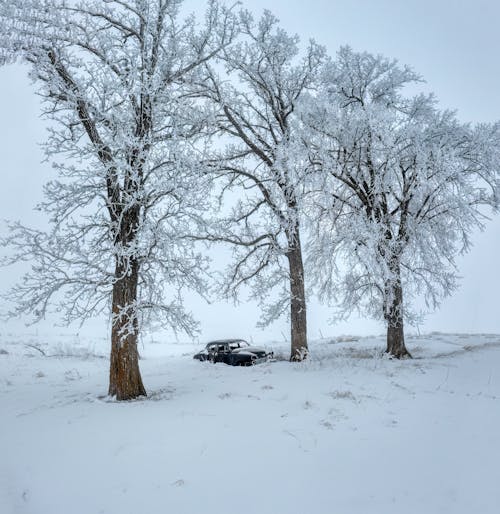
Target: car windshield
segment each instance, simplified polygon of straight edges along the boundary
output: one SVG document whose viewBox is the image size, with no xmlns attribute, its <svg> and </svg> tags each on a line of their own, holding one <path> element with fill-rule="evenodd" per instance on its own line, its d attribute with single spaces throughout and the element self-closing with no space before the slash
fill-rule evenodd
<svg viewBox="0 0 500 514">
<path fill-rule="evenodd" d="M 248 347 L 249 345 L 246 341 L 240 340 L 238 341 L 234 341 L 230 343 L 229 344 L 230 348 L 233 349 Z"/>
<path fill-rule="evenodd" d="M 241 348 L 245 348 L 250 346 L 246 341 L 242 340 L 229 340 L 227 341 L 215 341 L 211 342 L 206 345 L 206 350 L 210 352 L 226 352 L 234 350 Z"/>
</svg>

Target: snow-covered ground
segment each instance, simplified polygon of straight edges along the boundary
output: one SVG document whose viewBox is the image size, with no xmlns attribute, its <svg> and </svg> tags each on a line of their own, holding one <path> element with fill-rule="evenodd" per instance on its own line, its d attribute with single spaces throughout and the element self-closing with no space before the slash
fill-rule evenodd
<svg viewBox="0 0 500 514">
<path fill-rule="evenodd" d="M 1 514 L 247 514 L 411 514 L 479 514 L 500 513 L 500 335 L 458 335 L 436 334 L 408 338 L 408 347 L 416 359 L 399 362 L 382 357 L 383 337 L 323 340 L 311 343 L 311 359 L 298 365 L 281 360 L 245 369 L 194 361 L 191 357 L 201 345 L 151 342 L 142 349 L 141 367 L 149 398 L 120 404 L 106 398 L 108 364 L 106 341 L 89 341 L 76 336 L 44 337 L 1 334 L 0 339 L 0 510 Z M 287 354 L 283 343 L 271 345 L 277 354 Z"/>
</svg>

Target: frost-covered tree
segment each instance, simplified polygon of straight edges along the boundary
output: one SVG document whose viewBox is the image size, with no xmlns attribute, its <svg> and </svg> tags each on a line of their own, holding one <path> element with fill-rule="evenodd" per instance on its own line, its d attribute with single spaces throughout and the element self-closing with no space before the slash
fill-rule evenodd
<svg viewBox="0 0 500 514">
<path fill-rule="evenodd" d="M 223 67 L 207 67 L 208 81 L 211 85 L 209 97 L 218 110 L 217 126 L 222 139 L 218 142 L 225 149 L 214 154 L 212 162 L 214 174 L 219 177 L 222 196 L 240 194 L 241 198 L 219 222 L 218 228 L 207 238 L 234 244 L 233 264 L 229 269 L 225 290 L 228 295 L 237 294 L 242 286 L 248 285 L 263 307 L 263 319 L 260 325 L 264 327 L 288 311 L 291 319 L 291 360 L 302 360 L 307 353 L 306 301 L 300 228 L 304 190 L 304 176 L 306 168 L 293 140 L 293 119 L 296 106 L 304 92 L 312 88 L 324 55 L 324 50 L 311 41 L 303 56 L 299 56 L 299 39 L 279 28 L 277 19 L 267 10 L 257 22 L 244 10 L 240 15 L 241 40 L 226 48 L 221 57 Z"/>
<path fill-rule="evenodd" d="M 342 48 L 335 61 L 326 68 L 322 92 L 310 102 L 303 115 L 315 174 L 312 212 L 314 231 L 309 253 L 312 275 L 323 297 L 339 299 L 342 315 L 357 309 L 378 319 L 385 319 L 387 326 L 387 353 L 399 358 L 409 356 L 404 341 L 404 320 L 412 317 L 411 299 L 416 295 L 424 295 L 428 307 L 435 308 L 442 297 L 450 294 L 457 285 L 455 258 L 469 248 L 471 231 L 483 225 L 485 204 L 495 205 L 499 164 L 500 125 L 480 125 L 474 128 L 458 122 L 453 112 L 438 110 L 432 96 L 405 97 L 403 88 L 420 80 L 412 71 L 384 58 Z"/>
<path fill-rule="evenodd" d="M 230 12 L 213 1 L 208 6 L 204 22 L 198 25 L 193 17 L 180 18 L 181 0 L 87 0 L 79 2 L 60 0 L 15 0 L 1 5 L 2 34 L 0 41 L 2 62 L 17 61 L 28 63 L 43 103 L 43 114 L 49 121 L 49 134 L 45 149 L 47 158 L 54 161 L 58 177 L 46 185 L 42 209 L 48 213 L 53 227 L 48 234 L 14 223 L 7 242 L 14 251 L 11 261 L 23 259 L 35 262 L 31 270 L 7 296 L 17 302 L 13 314 L 32 314 L 35 321 L 43 318 L 52 304 L 70 322 L 105 312 L 112 314 L 109 394 L 122 401 L 146 394 L 139 371 L 137 345 L 140 327 L 155 320 L 170 328 L 191 332 L 195 326 L 192 316 L 184 310 L 180 292 L 183 287 L 202 288 L 198 273 L 204 263 L 182 236 L 204 206 L 206 179 L 193 157 L 202 147 L 198 140 L 205 124 L 205 114 L 190 97 L 190 87 L 202 66 L 233 39 L 235 26 Z"/>
</svg>

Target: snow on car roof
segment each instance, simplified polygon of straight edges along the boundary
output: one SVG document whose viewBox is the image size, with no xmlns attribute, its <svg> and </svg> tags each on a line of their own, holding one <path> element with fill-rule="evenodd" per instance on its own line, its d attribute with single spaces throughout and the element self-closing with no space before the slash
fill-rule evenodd
<svg viewBox="0 0 500 514">
<path fill-rule="evenodd" d="M 211 341 L 207 343 L 207 345 L 216 344 L 223 344 L 237 342 L 241 342 L 248 343 L 244 340 L 239 338 L 234 338 L 236 339 L 224 339 Z"/>
</svg>

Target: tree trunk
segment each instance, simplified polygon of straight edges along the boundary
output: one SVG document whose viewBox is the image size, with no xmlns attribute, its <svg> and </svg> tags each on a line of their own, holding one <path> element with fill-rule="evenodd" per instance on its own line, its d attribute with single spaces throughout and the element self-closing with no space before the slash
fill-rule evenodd
<svg viewBox="0 0 500 514">
<path fill-rule="evenodd" d="M 300 240 L 298 227 L 296 227 L 293 238 L 293 244 L 291 244 L 287 255 L 289 263 L 291 302 L 291 354 L 290 361 L 301 361 L 305 359 L 308 353 L 307 334 L 307 317 L 304 280 L 304 271 Z"/>
<path fill-rule="evenodd" d="M 387 344 L 386 353 L 397 358 L 411 358 L 411 355 L 406 348 L 404 338 L 403 300 L 403 291 L 400 276 L 399 267 L 394 270 L 397 277 L 395 281 L 391 281 L 386 288 L 386 294 L 389 293 L 389 307 L 386 312 L 387 328 Z"/>
<path fill-rule="evenodd" d="M 115 270 L 115 280 L 112 297 L 112 309 L 113 317 L 111 339 L 110 374 L 109 394 L 119 400 L 128 400 L 146 395 L 139 368 L 137 343 L 138 337 L 138 321 L 134 304 L 137 299 L 137 293 L 139 266 L 137 260 L 128 259 L 128 269 L 119 257 Z"/>
</svg>

